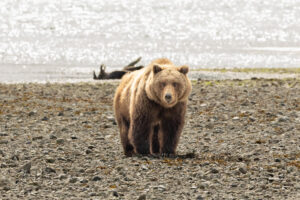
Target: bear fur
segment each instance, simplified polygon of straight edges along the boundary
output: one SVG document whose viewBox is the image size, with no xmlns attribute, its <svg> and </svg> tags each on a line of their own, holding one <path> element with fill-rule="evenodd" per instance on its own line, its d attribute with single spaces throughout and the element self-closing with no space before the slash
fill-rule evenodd
<svg viewBox="0 0 300 200">
<path fill-rule="evenodd" d="M 191 83 L 187 76 L 189 69 L 187 66 L 176 67 L 169 59 L 162 58 L 153 61 L 150 65 L 140 70 L 128 73 L 124 75 L 116 91 L 114 99 L 114 111 L 117 123 L 119 127 L 121 140 L 125 155 L 130 156 L 135 153 L 140 154 L 166 154 L 164 155 L 174 154 L 183 128 L 188 98 L 191 91 Z"/>
</svg>

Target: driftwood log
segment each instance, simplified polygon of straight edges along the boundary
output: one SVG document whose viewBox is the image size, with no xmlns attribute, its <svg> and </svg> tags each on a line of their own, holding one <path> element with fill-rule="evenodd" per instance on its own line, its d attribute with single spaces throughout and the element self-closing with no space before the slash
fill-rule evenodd
<svg viewBox="0 0 300 200">
<path fill-rule="evenodd" d="M 129 72 L 133 71 L 138 70 L 144 67 L 145 66 L 139 65 L 141 66 L 135 66 L 141 59 L 141 57 L 138 58 L 124 67 L 123 68 L 122 70 L 117 70 L 107 73 L 106 71 L 105 73 L 106 67 L 104 64 L 101 64 L 100 69 L 100 71 L 98 75 L 97 76 L 94 70 L 93 74 L 93 79 L 96 80 L 113 79 L 121 79 L 123 75 Z"/>
</svg>

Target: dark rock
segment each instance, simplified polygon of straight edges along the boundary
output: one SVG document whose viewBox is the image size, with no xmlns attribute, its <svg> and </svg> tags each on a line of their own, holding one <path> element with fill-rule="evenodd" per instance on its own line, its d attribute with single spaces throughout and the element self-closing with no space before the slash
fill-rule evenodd
<svg viewBox="0 0 300 200">
<path fill-rule="evenodd" d="M 42 118 L 41 121 L 48 121 L 49 119 L 49 118 L 45 116 L 45 117 Z"/>
<path fill-rule="evenodd" d="M 80 183 L 84 183 L 82 184 L 88 183 L 88 180 L 84 179 L 80 180 Z"/>
<path fill-rule="evenodd" d="M 3 158 L 5 155 L 3 151 L 1 149 L 0 151 L 0 156 L 1 154 Z"/>
<path fill-rule="evenodd" d="M 48 158 L 45 160 L 49 163 L 54 163 L 55 161 L 56 160 L 52 158 Z"/>
<path fill-rule="evenodd" d="M 46 167 L 45 170 L 45 172 L 50 173 L 56 173 L 56 170 L 52 168 L 48 167 Z"/>
<path fill-rule="evenodd" d="M 64 139 L 60 138 L 61 139 L 57 139 L 56 142 L 58 144 L 64 144 L 65 140 L 64 142 Z"/>
<path fill-rule="evenodd" d="M 58 115 L 59 116 L 64 116 L 64 113 L 63 112 L 59 112 Z"/>
<path fill-rule="evenodd" d="M 32 111 L 28 113 L 28 116 L 32 116 L 35 115 L 35 112 Z"/>
<path fill-rule="evenodd" d="M 19 156 L 17 155 L 13 155 L 11 158 L 11 160 L 19 161 Z"/>
<path fill-rule="evenodd" d="M 56 136 L 51 134 L 49 137 L 51 139 L 57 139 L 57 137 Z"/>
<path fill-rule="evenodd" d="M 24 172 L 29 174 L 31 170 L 31 162 L 30 162 L 26 164 L 21 168 Z"/>
<path fill-rule="evenodd" d="M 72 141 L 73 140 L 78 139 L 76 136 L 71 136 Z"/>
<path fill-rule="evenodd" d="M 38 140 L 43 139 L 43 136 L 35 136 L 37 137 L 33 137 L 32 140 L 34 141 Z"/>
<path fill-rule="evenodd" d="M 74 177 L 73 179 L 72 177 L 69 181 L 69 183 L 76 183 L 78 180 L 78 178 Z"/>
<path fill-rule="evenodd" d="M 0 144 L 8 144 L 8 140 L 0 140 Z"/>
<path fill-rule="evenodd" d="M 141 194 L 138 198 L 138 200 L 146 200 L 146 195 L 144 193 L 142 196 Z"/>
<path fill-rule="evenodd" d="M 96 176 L 92 178 L 92 181 L 100 181 L 102 179 L 98 176 Z"/>
<path fill-rule="evenodd" d="M 114 191 L 113 192 L 113 196 L 118 197 L 119 197 L 119 196 L 118 192 Z"/>
<path fill-rule="evenodd" d="M 86 152 L 86 154 L 89 154 L 93 152 L 89 149 L 87 149 Z"/>
<path fill-rule="evenodd" d="M 214 168 L 213 168 L 210 170 L 212 174 L 213 172 L 215 174 L 220 172 L 216 169 Z"/>
<path fill-rule="evenodd" d="M 247 172 L 248 171 L 244 168 L 243 167 L 239 168 L 239 170 L 242 174 L 246 174 Z"/>
<path fill-rule="evenodd" d="M 204 198 L 203 197 L 199 195 L 200 196 L 197 196 L 196 200 L 203 200 Z"/>
<path fill-rule="evenodd" d="M 275 162 L 281 162 L 281 161 L 278 157 L 277 159 L 276 157 Z"/>
</svg>

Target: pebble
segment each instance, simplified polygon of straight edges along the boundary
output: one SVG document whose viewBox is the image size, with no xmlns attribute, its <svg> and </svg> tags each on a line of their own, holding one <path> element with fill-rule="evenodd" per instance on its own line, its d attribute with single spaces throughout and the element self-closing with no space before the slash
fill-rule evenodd
<svg viewBox="0 0 300 200">
<path fill-rule="evenodd" d="M 26 173 L 30 174 L 31 170 L 31 162 L 30 162 L 26 164 L 22 167 L 22 170 Z"/>
<path fill-rule="evenodd" d="M 56 173 L 56 170 L 52 168 L 48 167 L 46 167 L 45 170 L 45 172 L 50 173 Z"/>
<path fill-rule="evenodd" d="M 96 176 L 92 178 L 92 181 L 100 181 L 102 179 L 98 176 Z"/>
<path fill-rule="evenodd" d="M 72 178 L 70 178 L 69 183 L 76 183 L 78 180 L 78 178 L 74 177 Z"/>
<path fill-rule="evenodd" d="M 137 200 L 146 200 L 146 194 L 143 194 L 139 196 Z"/>
<path fill-rule="evenodd" d="M 214 168 L 213 168 L 210 170 L 212 174 L 213 172 L 215 174 L 220 172 L 216 169 Z"/>
<path fill-rule="evenodd" d="M 64 144 L 65 140 L 61 138 L 59 139 L 57 139 L 56 142 L 58 144 Z"/>
</svg>

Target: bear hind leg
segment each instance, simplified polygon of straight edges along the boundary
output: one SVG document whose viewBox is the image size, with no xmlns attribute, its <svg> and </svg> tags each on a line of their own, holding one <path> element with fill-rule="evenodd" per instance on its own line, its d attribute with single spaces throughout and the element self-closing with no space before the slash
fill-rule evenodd
<svg viewBox="0 0 300 200">
<path fill-rule="evenodd" d="M 134 148 L 130 142 L 128 136 L 129 127 L 130 125 L 128 121 L 123 117 L 122 118 L 119 122 L 120 131 L 120 135 L 121 141 L 123 147 L 124 153 L 127 156 L 132 156 L 132 155 L 134 152 Z"/>
</svg>

